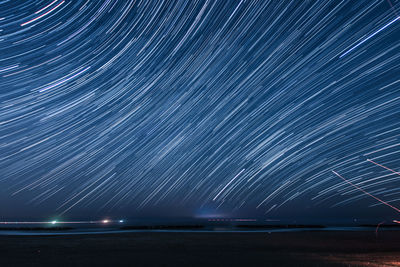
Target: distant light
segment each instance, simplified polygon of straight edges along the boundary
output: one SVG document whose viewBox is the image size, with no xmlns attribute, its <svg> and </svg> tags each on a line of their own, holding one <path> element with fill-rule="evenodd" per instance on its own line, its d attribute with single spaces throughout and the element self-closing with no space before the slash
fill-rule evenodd
<svg viewBox="0 0 400 267">
<path fill-rule="evenodd" d="M 109 223 L 109 220 L 106 219 L 106 220 L 101 221 L 106 224 L 107 223 Z"/>
<path fill-rule="evenodd" d="M 50 222 L 52 223 L 50 224 L 54 224 L 53 225 L 57 223 L 57 221 L 55 220 Z"/>
<path fill-rule="evenodd" d="M 119 223 L 124 223 L 124 220 L 119 220 Z"/>
</svg>

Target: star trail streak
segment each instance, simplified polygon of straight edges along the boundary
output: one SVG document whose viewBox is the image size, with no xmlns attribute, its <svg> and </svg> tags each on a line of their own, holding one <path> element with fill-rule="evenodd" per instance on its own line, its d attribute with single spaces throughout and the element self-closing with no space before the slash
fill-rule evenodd
<svg viewBox="0 0 400 267">
<path fill-rule="evenodd" d="M 140 214 L 167 216 L 204 216 L 221 213 L 225 216 L 319 217 L 330 213 L 334 216 L 384 217 L 378 221 L 397 219 L 384 216 L 398 216 L 338 177 L 352 177 L 350 182 L 393 207 L 400 206 L 400 40 L 399 1 L 376 0 L 362 1 L 236 1 L 202 0 L 196 1 L 41 0 L 37 1 L 0 1 L 0 215 L 5 222 L 14 217 L 100 216 L 117 218 Z"/>
<path fill-rule="evenodd" d="M 400 17 L 398 17 L 388 23 L 378 30 L 353 47 L 340 56 L 341 57 L 343 57 L 361 45 L 367 41 L 372 38 L 379 33 L 388 27 L 392 24 L 396 22 L 396 21 L 400 19 Z"/>
<path fill-rule="evenodd" d="M 363 189 L 356 185 L 352 183 L 348 180 L 336 172 L 334 171 L 332 171 L 332 172 L 347 183 L 359 190 L 365 194 L 371 197 L 385 205 L 391 208 L 400 213 L 400 210 L 397 208 L 382 200 L 367 192 Z"/>
</svg>

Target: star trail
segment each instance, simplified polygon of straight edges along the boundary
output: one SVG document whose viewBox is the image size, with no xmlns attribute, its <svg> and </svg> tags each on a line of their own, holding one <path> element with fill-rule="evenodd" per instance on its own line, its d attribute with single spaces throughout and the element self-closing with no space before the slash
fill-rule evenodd
<svg viewBox="0 0 400 267">
<path fill-rule="evenodd" d="M 282 214 L 312 214 L 320 216 L 331 212 L 389 216 L 397 216 L 400 205 L 400 27 L 400 0 L 346 1 L 202 1 L 64 0 L 16 1 L 2 0 L 0 4 L 0 214 L 2 218 L 28 214 L 51 216 L 114 214 L 124 218 L 136 212 L 197 216 L 205 214 L 245 214 L 278 217 Z"/>
</svg>

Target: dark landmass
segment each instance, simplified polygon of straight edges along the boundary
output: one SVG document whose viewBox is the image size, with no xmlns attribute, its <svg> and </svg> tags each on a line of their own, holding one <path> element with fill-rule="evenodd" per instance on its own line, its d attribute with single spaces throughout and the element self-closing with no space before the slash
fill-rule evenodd
<svg viewBox="0 0 400 267">
<path fill-rule="evenodd" d="M 124 226 L 119 229 L 126 230 L 187 230 L 194 229 L 192 230 L 203 229 L 208 229 L 212 230 L 214 226 L 215 227 L 225 227 L 229 230 L 235 230 L 235 228 L 244 229 L 254 229 L 252 230 L 258 229 L 262 230 L 269 229 L 306 229 L 304 228 L 311 229 L 316 228 L 321 229 L 327 227 L 322 225 L 268 225 L 250 224 L 242 225 L 220 224 L 210 224 L 209 226 L 201 225 L 155 225 L 147 226 L 149 225 L 144 226 L 138 225 L 140 226 Z"/>
<path fill-rule="evenodd" d="M 155 225 L 153 226 L 126 226 L 119 228 L 122 230 L 180 230 L 189 229 L 187 230 L 194 229 L 201 229 L 205 227 L 202 225 Z"/>
<path fill-rule="evenodd" d="M 381 224 L 380 223 L 379 228 L 387 228 L 400 229 L 400 225 L 398 224 Z M 364 224 L 362 225 L 357 226 L 360 227 L 375 227 L 375 228 L 379 226 L 375 224 Z"/>
<path fill-rule="evenodd" d="M 0 231 L 59 231 L 72 230 L 76 228 L 68 227 L 0 227 Z"/>
<path fill-rule="evenodd" d="M 374 231 L 311 231 L 262 233 L 242 232 L 231 233 L 227 232 L 143 232 L 112 234 L 34 236 L 0 236 L 0 266 L 158 266 L 281 266 L 375 266 L 400 266 L 400 231 L 382 230 L 376 235 Z"/>
<path fill-rule="evenodd" d="M 306 229 L 304 228 L 311 229 L 316 228 L 320 229 L 325 228 L 327 227 L 323 225 L 262 225 L 253 224 L 249 225 L 236 225 L 237 228 L 241 228 L 260 229 Z"/>
</svg>

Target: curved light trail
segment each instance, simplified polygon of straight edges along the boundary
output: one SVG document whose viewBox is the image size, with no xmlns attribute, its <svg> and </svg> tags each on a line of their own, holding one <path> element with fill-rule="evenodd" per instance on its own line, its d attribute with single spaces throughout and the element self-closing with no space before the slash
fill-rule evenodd
<svg viewBox="0 0 400 267">
<path fill-rule="evenodd" d="M 355 211 L 366 214 L 393 215 L 360 191 L 337 179 L 330 170 L 335 170 L 356 185 L 396 206 L 400 201 L 400 130 L 400 25 L 397 14 L 399 3 L 383 0 L 361 1 L 205 1 L 40 0 L 36 1 L 0 1 L 0 213 L 4 218 L 20 215 L 38 216 L 111 214 L 126 217 L 134 213 L 182 216 L 210 213 L 274 216 L 319 216 L 330 208 L 337 213 Z M 392 172 L 370 163 L 391 167 Z"/>
</svg>

